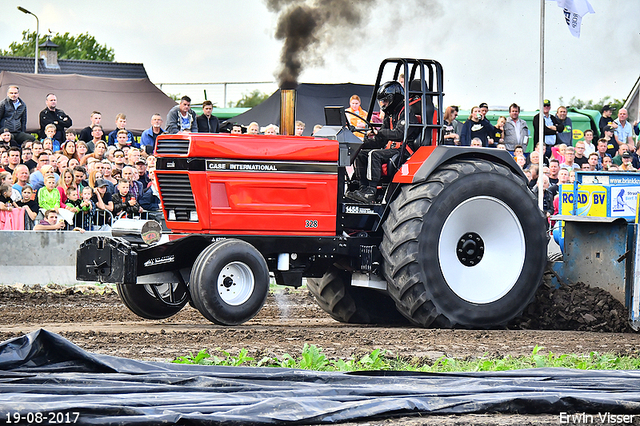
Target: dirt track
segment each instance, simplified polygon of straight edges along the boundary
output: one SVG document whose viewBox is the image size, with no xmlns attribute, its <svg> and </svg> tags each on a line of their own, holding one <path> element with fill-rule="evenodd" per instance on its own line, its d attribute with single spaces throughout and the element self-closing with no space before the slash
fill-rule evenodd
<svg viewBox="0 0 640 426">
<path fill-rule="evenodd" d="M 440 357 L 472 358 L 482 356 L 529 355 L 536 344 L 554 353 L 570 353 L 609 352 L 621 354 L 637 354 L 640 347 L 640 334 L 545 330 L 441 330 L 398 327 L 357 326 L 338 323 L 318 308 L 311 296 L 305 290 L 287 291 L 269 295 L 267 304 L 257 317 L 242 326 L 232 327 L 217 326 L 204 319 L 199 312 L 187 305 L 178 315 L 163 321 L 142 320 L 128 310 L 113 290 L 103 293 L 68 289 L 64 291 L 43 289 L 37 291 L 21 292 L 12 287 L 0 287 L 0 341 L 42 328 L 58 333 L 87 351 L 136 359 L 164 361 L 205 349 L 212 353 L 220 349 L 236 355 L 241 348 L 247 348 L 249 356 L 260 358 L 264 356 L 299 355 L 304 343 L 315 344 L 329 357 L 348 357 L 362 355 L 378 348 L 386 349 L 388 355 L 413 360 L 434 360 Z M 392 424 L 474 424 L 491 425 L 558 424 L 558 416 L 445 416 L 397 421 Z M 373 421 L 365 424 L 389 424 L 385 421 Z M 579 326 L 585 322 L 575 321 Z M 524 323 L 530 322 L 525 316 Z"/>
</svg>

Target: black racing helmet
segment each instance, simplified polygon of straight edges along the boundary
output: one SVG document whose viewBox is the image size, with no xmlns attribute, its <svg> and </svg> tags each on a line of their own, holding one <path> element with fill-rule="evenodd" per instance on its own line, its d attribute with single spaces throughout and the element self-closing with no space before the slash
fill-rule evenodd
<svg viewBox="0 0 640 426">
<path fill-rule="evenodd" d="M 390 113 L 394 111 L 398 106 L 404 102 L 404 90 L 402 86 L 399 82 L 395 81 L 388 81 L 380 86 L 377 93 L 377 100 L 380 101 L 384 100 L 387 101 L 387 106 L 382 108 L 385 113 Z"/>
</svg>

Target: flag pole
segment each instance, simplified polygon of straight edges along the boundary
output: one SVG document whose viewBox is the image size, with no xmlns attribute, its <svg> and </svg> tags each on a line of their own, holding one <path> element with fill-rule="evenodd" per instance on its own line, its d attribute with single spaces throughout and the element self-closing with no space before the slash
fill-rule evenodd
<svg viewBox="0 0 640 426">
<path fill-rule="evenodd" d="M 538 132 L 539 154 L 538 187 L 538 201 L 540 210 L 543 210 L 544 189 L 543 188 L 543 171 L 545 147 L 544 144 L 544 119 L 543 114 L 544 92 L 544 49 L 545 27 L 545 0 L 540 0 L 540 59 L 539 72 L 540 76 L 539 85 L 539 113 Z"/>
</svg>

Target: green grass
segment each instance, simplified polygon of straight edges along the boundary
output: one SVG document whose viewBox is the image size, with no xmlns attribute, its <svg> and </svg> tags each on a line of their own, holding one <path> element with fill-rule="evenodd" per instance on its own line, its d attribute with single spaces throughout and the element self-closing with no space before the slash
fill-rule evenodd
<svg viewBox="0 0 640 426">
<path fill-rule="evenodd" d="M 558 355 L 551 353 L 539 354 L 544 348 L 536 346 L 530 356 L 515 357 L 507 356 L 500 358 L 482 358 L 470 360 L 461 360 L 442 356 L 431 364 L 407 361 L 399 358 L 386 358 L 384 350 L 377 349 L 359 359 L 343 359 L 331 360 L 324 355 L 321 348 L 305 343 L 301 354 L 297 359 L 288 354 L 278 357 L 267 357 L 257 360 L 249 356 L 247 349 L 241 349 L 237 356 L 217 349 L 221 356 L 211 355 L 205 350 L 200 351 L 196 356 L 190 355 L 177 358 L 174 363 L 209 365 L 295 368 L 320 371 L 343 371 L 386 370 L 432 372 L 455 372 L 496 371 L 548 367 L 560 367 L 584 370 L 630 370 L 640 368 L 640 358 L 592 352 L 588 355 Z"/>
</svg>

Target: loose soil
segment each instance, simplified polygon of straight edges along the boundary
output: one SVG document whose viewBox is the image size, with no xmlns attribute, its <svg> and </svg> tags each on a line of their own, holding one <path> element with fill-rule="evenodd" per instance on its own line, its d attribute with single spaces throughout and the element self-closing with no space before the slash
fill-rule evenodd
<svg viewBox="0 0 640 426">
<path fill-rule="evenodd" d="M 235 356 L 244 347 L 249 355 L 259 359 L 265 356 L 299 355 L 305 343 L 314 344 L 322 348 L 324 354 L 331 358 L 359 357 L 378 348 L 386 350 L 387 355 L 417 362 L 433 361 L 443 356 L 467 359 L 485 356 L 493 357 L 530 355 L 536 345 L 545 348 L 540 352 L 587 354 L 591 352 L 637 355 L 640 348 L 640 335 L 628 327 L 626 309 L 606 292 L 580 285 L 562 287 L 557 290 L 545 283 L 537 293 L 536 299 L 525 311 L 523 316 L 502 329 L 486 330 L 462 330 L 425 329 L 410 327 L 366 326 L 337 323 L 317 306 L 313 298 L 304 288 L 297 290 L 284 289 L 269 294 L 266 305 L 255 318 L 241 326 L 223 327 L 208 322 L 199 312 L 188 305 L 178 314 L 166 320 L 153 321 L 139 318 L 125 307 L 112 287 L 85 286 L 71 287 L 50 286 L 44 287 L 0 286 L 0 341 L 6 340 L 42 328 L 59 334 L 87 351 L 142 360 L 167 361 L 205 349 L 212 353 L 225 350 Z M 558 424 L 559 416 L 513 416 L 475 415 L 471 416 L 434 416 L 372 421 L 356 424 L 459 425 L 531 425 Z"/>
</svg>

